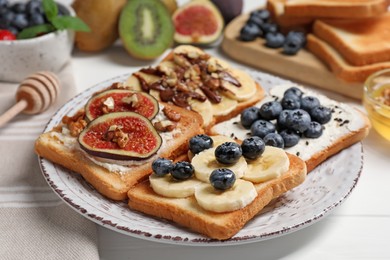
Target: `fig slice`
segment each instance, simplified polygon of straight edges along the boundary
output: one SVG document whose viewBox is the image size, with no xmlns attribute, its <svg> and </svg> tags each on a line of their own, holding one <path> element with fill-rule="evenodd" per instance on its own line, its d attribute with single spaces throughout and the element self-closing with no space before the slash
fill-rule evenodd
<svg viewBox="0 0 390 260">
<path fill-rule="evenodd" d="M 134 112 L 139 114 L 149 119 L 153 119 L 159 111 L 159 105 L 157 100 L 152 96 L 144 92 L 133 91 L 124 89 L 115 89 L 113 90 L 107 90 L 96 95 L 91 98 L 87 103 L 85 107 L 86 117 L 87 121 L 91 121 L 100 116 L 107 113 L 116 112 Z"/>
<path fill-rule="evenodd" d="M 103 115 L 90 122 L 84 130 L 79 134 L 78 141 L 81 148 L 90 155 L 103 158 L 115 160 L 140 160 L 148 158 L 155 154 L 159 149 L 162 143 L 162 139 L 150 121 L 142 115 L 132 112 L 115 112 Z"/>
</svg>

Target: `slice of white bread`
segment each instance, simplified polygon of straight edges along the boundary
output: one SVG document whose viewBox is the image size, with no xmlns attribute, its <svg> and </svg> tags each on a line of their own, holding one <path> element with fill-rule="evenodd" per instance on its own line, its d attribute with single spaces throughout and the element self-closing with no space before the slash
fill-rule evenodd
<svg viewBox="0 0 390 260">
<path fill-rule="evenodd" d="M 330 18 L 363 18 L 379 16 L 387 12 L 389 4 L 389 0 L 288 0 L 284 5 L 285 16 L 303 17 Z"/>
<path fill-rule="evenodd" d="M 337 50 L 344 59 L 352 66 L 360 66 L 383 62 L 390 61 L 390 33 L 389 29 L 390 19 L 390 12 L 386 13 L 386 14 L 372 18 L 366 19 L 320 20 L 316 20 L 313 26 L 313 34 Z"/>
<path fill-rule="evenodd" d="M 287 16 L 285 14 L 284 7 L 286 3 L 289 0 L 268 0 L 266 6 L 266 7 L 270 12 L 272 19 L 280 26 L 284 28 L 293 28 L 297 27 L 310 25 L 314 20 L 314 18 L 312 17 Z"/>
<path fill-rule="evenodd" d="M 54 130 L 41 134 L 35 143 L 35 150 L 38 155 L 79 174 L 99 192 L 109 198 L 115 200 L 123 200 L 127 198 L 127 192 L 129 188 L 142 180 L 151 173 L 151 164 L 154 158 L 160 156 L 173 159 L 188 151 L 188 140 L 195 135 L 203 132 L 202 127 L 202 119 L 197 113 L 164 103 L 164 106 L 169 107 L 182 115 L 178 123 L 175 130 L 177 130 L 169 140 L 163 140 L 163 143 L 156 155 L 148 159 L 137 161 L 139 162 L 129 161 L 126 163 L 136 163 L 128 167 L 119 166 L 114 163 L 100 163 L 92 157 L 81 150 L 77 142 L 77 138 Z"/>
<path fill-rule="evenodd" d="M 304 162 L 296 156 L 288 154 L 290 162 L 290 166 L 289 170 L 278 178 L 270 180 L 260 184 L 254 184 L 258 194 L 254 201 L 245 207 L 236 211 L 221 213 L 217 213 L 205 210 L 200 207 L 193 196 L 185 198 L 169 198 L 158 195 L 152 189 L 148 180 L 137 185 L 129 190 L 128 194 L 129 198 L 129 208 L 154 216 L 170 220 L 180 225 L 215 239 L 222 240 L 228 239 L 235 235 L 244 225 L 264 208 L 273 199 L 301 184 L 305 180 L 306 174 L 306 166 Z"/>
<path fill-rule="evenodd" d="M 316 56 L 327 65 L 334 74 L 339 78 L 347 82 L 359 82 L 363 83 L 371 74 L 380 70 L 390 68 L 390 61 L 384 62 L 380 62 L 372 64 L 359 66 L 355 66 L 351 65 L 341 56 L 339 52 L 324 41 L 312 34 L 307 34 L 307 49 Z"/>
<path fill-rule="evenodd" d="M 209 100 L 203 103 L 197 101 L 196 108 L 194 106 L 193 109 L 201 114 L 203 118 L 206 131 L 216 123 L 226 120 L 240 113 L 244 109 L 256 103 L 264 97 L 264 91 L 261 86 L 244 71 L 231 67 L 229 63 L 223 60 L 214 57 L 210 57 L 210 60 L 214 61 L 237 80 L 241 84 L 241 88 L 246 87 L 253 89 L 253 93 L 243 98 L 237 98 L 227 95 L 224 91 L 217 90 L 222 97 L 222 101 L 218 104 L 211 104 Z M 180 45 L 171 51 L 161 62 L 156 68 L 161 67 L 175 68 L 179 67 L 176 60 L 175 55 L 185 54 L 202 55 L 206 54 L 204 51 L 196 47 L 188 45 Z M 128 86 L 137 90 L 141 90 L 142 88 L 140 81 L 133 73 L 128 79 L 126 83 Z M 154 75 L 149 75 L 138 72 L 149 84 L 159 81 L 161 78 Z M 161 100 L 159 93 L 154 94 L 150 92 L 156 99 Z M 228 107 L 227 112 L 221 112 L 221 106 L 223 110 Z M 198 88 L 198 93 L 203 94 Z M 192 70 L 188 69 L 188 73 Z M 225 101 L 226 99 L 229 103 Z"/>
<path fill-rule="evenodd" d="M 325 124 L 322 136 L 318 138 L 301 138 L 296 146 L 285 148 L 286 152 L 297 155 L 306 162 L 308 173 L 328 158 L 366 137 L 370 128 L 370 122 L 365 114 L 349 105 L 330 99 L 325 96 L 300 86 L 289 84 L 284 84 L 272 87 L 266 97 L 255 106 L 259 107 L 265 102 L 271 101 L 276 99 L 280 100 L 283 96 L 284 91 L 293 86 L 298 87 L 303 91 L 304 95 L 317 97 L 321 104 L 333 110 L 331 121 Z M 211 134 L 218 135 L 223 135 L 237 138 L 239 140 L 243 140 L 250 136 L 250 129 L 245 129 L 240 122 L 240 115 L 225 122 L 215 125 L 211 130 Z"/>
</svg>

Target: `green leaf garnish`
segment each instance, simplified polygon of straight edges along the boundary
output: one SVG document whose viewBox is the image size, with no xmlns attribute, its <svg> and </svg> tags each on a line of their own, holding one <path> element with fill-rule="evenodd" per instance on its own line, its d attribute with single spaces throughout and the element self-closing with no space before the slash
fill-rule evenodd
<svg viewBox="0 0 390 260">
<path fill-rule="evenodd" d="M 58 12 L 58 7 L 56 3 L 52 0 L 43 0 L 42 2 L 44 11 L 46 16 L 49 21 L 52 21 L 56 16 L 57 18 Z"/>
<path fill-rule="evenodd" d="M 19 33 L 18 32 L 17 39 L 27 39 L 36 37 L 38 35 L 47 33 L 51 32 L 55 30 L 54 26 L 50 24 L 44 24 L 35 26 L 27 28 L 26 28 Z"/>
<path fill-rule="evenodd" d="M 81 19 L 77 17 L 67 16 L 57 16 L 51 20 L 51 22 L 57 30 L 69 29 L 77 31 L 81 31 L 88 32 L 90 31 L 90 29 L 87 24 L 84 23 Z"/>
</svg>

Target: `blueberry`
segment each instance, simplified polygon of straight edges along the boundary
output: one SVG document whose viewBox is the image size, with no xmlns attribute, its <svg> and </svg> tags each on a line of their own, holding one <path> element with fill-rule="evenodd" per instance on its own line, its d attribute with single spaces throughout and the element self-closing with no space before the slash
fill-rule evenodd
<svg viewBox="0 0 390 260">
<path fill-rule="evenodd" d="M 281 135 L 276 133 L 270 133 L 265 136 L 263 140 L 264 140 L 265 145 L 272 146 L 280 148 L 284 148 L 284 141 Z"/>
<path fill-rule="evenodd" d="M 25 13 L 26 9 L 26 4 L 22 3 L 14 3 L 16 4 L 12 5 L 11 10 L 15 12 L 16 13 Z"/>
<path fill-rule="evenodd" d="M 300 49 L 304 47 L 306 40 L 306 39 L 303 33 L 291 31 L 286 37 L 285 44 L 284 42 L 282 54 L 292 55 L 295 55 Z"/>
<path fill-rule="evenodd" d="M 311 121 L 311 117 L 310 117 L 309 113 L 301 109 L 295 109 L 297 110 L 293 110 L 287 115 L 286 119 L 286 123 L 288 128 L 293 130 L 302 133 L 307 130 Z"/>
<path fill-rule="evenodd" d="M 251 137 L 244 140 L 241 145 L 242 150 L 242 154 L 246 159 L 250 159 L 253 160 L 259 158 L 263 153 L 265 149 L 265 145 L 264 141 L 260 138 L 256 136 L 252 137 Z"/>
<path fill-rule="evenodd" d="M 253 23 L 249 23 L 245 25 L 244 26 L 240 31 L 240 34 L 239 39 L 242 41 L 252 41 L 262 34 L 262 33 L 261 29 L 255 24 Z"/>
<path fill-rule="evenodd" d="M 36 13 L 44 14 L 43 13 L 43 7 L 41 1 L 37 0 L 30 0 L 26 5 L 26 12 L 31 15 L 31 14 Z"/>
<path fill-rule="evenodd" d="M 262 9 L 260 10 L 256 10 L 251 12 L 250 14 L 251 18 L 253 16 L 255 16 L 259 18 L 265 22 L 267 22 L 269 20 L 270 16 L 270 12 L 266 9 Z"/>
<path fill-rule="evenodd" d="M 5 13 L 0 17 L 0 27 L 4 29 L 5 29 L 10 26 L 15 16 L 15 14 L 13 12 L 9 11 Z"/>
<path fill-rule="evenodd" d="M 291 87 L 289 88 L 284 92 L 284 96 L 287 96 L 292 94 L 299 97 L 300 98 L 302 97 L 303 93 L 299 88 L 295 87 Z"/>
<path fill-rule="evenodd" d="M 320 102 L 318 98 L 311 96 L 306 96 L 302 98 L 301 99 L 301 109 L 302 109 L 308 112 L 312 110 L 315 106 L 316 107 L 320 105 Z"/>
<path fill-rule="evenodd" d="M 296 132 L 292 130 L 288 129 L 286 129 L 282 131 L 281 130 L 280 134 L 284 141 L 284 146 L 286 147 L 290 147 L 294 146 L 298 143 L 300 139 L 300 135 Z"/>
<path fill-rule="evenodd" d="M 264 23 L 259 26 L 261 30 L 262 30 L 264 35 L 266 35 L 268 33 L 277 33 L 278 31 L 278 26 L 274 23 Z"/>
<path fill-rule="evenodd" d="M 259 113 L 261 117 L 262 118 L 266 120 L 272 120 L 278 118 L 279 114 L 281 113 L 283 109 L 281 104 L 279 102 L 275 101 L 271 101 L 264 103 L 260 108 Z"/>
<path fill-rule="evenodd" d="M 234 142 L 225 142 L 217 147 L 215 151 L 215 155 L 216 159 L 219 163 L 226 164 L 233 164 L 237 162 L 240 158 L 242 155 L 242 151 L 241 146 Z"/>
<path fill-rule="evenodd" d="M 0 0 L 0 8 L 7 8 L 8 4 L 8 0 Z"/>
<path fill-rule="evenodd" d="M 290 110 L 283 110 L 279 115 L 278 119 L 277 120 L 277 125 L 279 129 L 283 129 L 287 128 L 287 117 L 290 112 L 292 111 Z"/>
<path fill-rule="evenodd" d="M 194 173 L 194 167 L 189 162 L 183 161 L 181 161 L 176 163 L 171 171 L 171 174 L 174 179 L 179 180 L 184 180 L 188 179 L 192 177 Z"/>
<path fill-rule="evenodd" d="M 250 15 L 250 17 L 247 21 L 247 23 L 252 23 L 258 26 L 259 26 L 264 23 L 264 20 L 260 17 L 256 15 Z"/>
<path fill-rule="evenodd" d="M 332 116 L 331 108 L 330 110 L 329 108 L 322 106 L 317 106 L 310 111 L 310 113 L 312 120 L 317 122 L 321 124 L 324 124 L 330 121 Z"/>
<path fill-rule="evenodd" d="M 28 25 L 28 20 L 26 15 L 22 13 L 16 13 L 13 21 L 11 25 L 21 30 L 27 27 Z"/>
<path fill-rule="evenodd" d="M 274 126 L 271 122 L 263 120 L 258 120 L 254 122 L 251 127 L 251 132 L 252 136 L 257 136 L 261 138 L 264 138 L 267 134 L 272 133 L 274 133 L 276 129 L 275 124 Z"/>
<path fill-rule="evenodd" d="M 211 148 L 213 146 L 213 142 L 212 138 L 206 135 L 202 134 L 198 135 L 197 135 L 191 138 L 189 142 L 189 147 L 190 151 L 194 154 L 197 154 L 203 151 L 203 150 Z"/>
<path fill-rule="evenodd" d="M 215 189 L 222 190 L 226 190 L 232 187 L 236 181 L 236 177 L 233 171 L 229 170 L 231 169 L 221 168 L 223 169 L 217 169 L 213 170 L 209 178 L 209 180 L 211 184 Z"/>
<path fill-rule="evenodd" d="M 278 48 L 282 47 L 285 41 L 285 37 L 281 33 L 277 32 L 268 32 L 265 37 L 266 41 L 265 46 L 269 47 L 270 48 Z"/>
<path fill-rule="evenodd" d="M 300 108 L 300 100 L 298 96 L 290 94 L 291 95 L 284 96 L 282 100 L 281 99 L 281 104 L 283 108 L 283 109 L 287 109 L 291 110 Z"/>
<path fill-rule="evenodd" d="M 246 128 L 250 128 L 254 121 L 255 122 L 258 118 L 259 120 L 259 108 L 257 107 L 250 107 L 246 109 L 241 113 L 240 121 L 243 127 L 244 126 Z"/>
<path fill-rule="evenodd" d="M 321 124 L 315 121 L 312 121 L 309 126 L 309 127 L 304 133 L 305 137 L 310 138 L 317 138 L 321 136 L 323 132 L 323 129 Z"/>
<path fill-rule="evenodd" d="M 163 176 L 169 173 L 170 173 L 174 166 L 173 162 L 170 160 L 163 158 L 158 158 L 152 162 L 152 169 L 154 173 L 158 176 Z"/>
<path fill-rule="evenodd" d="M 304 33 L 299 31 L 289 31 L 286 37 L 287 41 L 289 39 L 293 39 L 299 41 L 301 46 L 305 46 L 306 42 L 306 37 Z"/>
<path fill-rule="evenodd" d="M 30 15 L 30 18 L 29 25 L 32 26 L 43 24 L 45 23 L 45 19 L 43 15 L 39 13 L 34 13 Z"/>
</svg>

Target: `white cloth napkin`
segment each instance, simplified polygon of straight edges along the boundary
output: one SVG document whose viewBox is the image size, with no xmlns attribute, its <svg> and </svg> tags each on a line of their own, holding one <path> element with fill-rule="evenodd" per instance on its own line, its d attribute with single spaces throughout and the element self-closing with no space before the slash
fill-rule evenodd
<svg viewBox="0 0 390 260">
<path fill-rule="evenodd" d="M 0 259 L 98 259 L 97 229 L 94 223 L 81 216 L 61 201 L 57 195 L 53 192 L 44 179 L 39 168 L 37 156 L 34 152 L 34 142 L 54 112 L 70 98 L 74 96 L 76 92 L 71 64 L 69 62 L 58 75 L 62 86 L 61 92 L 57 101 L 50 109 L 43 113 L 35 116 L 19 115 L 0 129 Z M 0 115 L 15 103 L 15 95 L 18 85 L 0 82 Z"/>
</svg>

